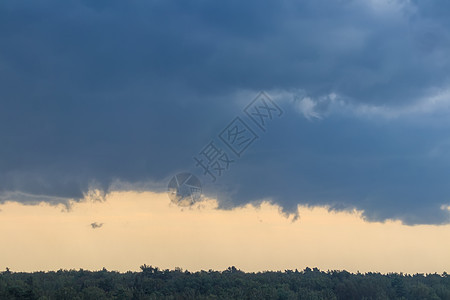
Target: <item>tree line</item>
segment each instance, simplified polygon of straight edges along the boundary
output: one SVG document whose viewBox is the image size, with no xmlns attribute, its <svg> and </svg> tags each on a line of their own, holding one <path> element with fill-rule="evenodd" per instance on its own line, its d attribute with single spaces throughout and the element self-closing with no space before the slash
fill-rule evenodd
<svg viewBox="0 0 450 300">
<path fill-rule="evenodd" d="M 205 271 L 191 272 L 176 268 L 172 270 L 162 270 L 154 266 L 142 265 L 139 272 L 131 272 L 121 273 L 104 269 L 100 271 L 74 270 L 63 270 L 47 272 L 36 272 L 30 273 L 5 271 L 0 273 L 0 299 L 149 299 L 422 299 L 450 299 L 450 277 L 447 273 L 439 274 L 414 274 L 390 273 L 386 274 L 376 273 L 350 273 L 346 271 L 322 271 L 316 268 L 300 270 L 270 271 L 254 273 L 246 273 L 232 266 L 223 271 Z"/>
</svg>

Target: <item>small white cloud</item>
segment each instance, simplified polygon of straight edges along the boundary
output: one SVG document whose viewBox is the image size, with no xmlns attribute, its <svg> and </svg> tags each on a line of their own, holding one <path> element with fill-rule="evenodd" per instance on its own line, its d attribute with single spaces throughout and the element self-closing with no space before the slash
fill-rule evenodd
<svg viewBox="0 0 450 300">
<path fill-rule="evenodd" d="M 309 120 L 314 119 L 320 119 L 322 118 L 320 114 L 315 110 L 317 104 L 309 97 L 305 97 L 298 101 L 296 106 L 299 111 Z"/>
</svg>

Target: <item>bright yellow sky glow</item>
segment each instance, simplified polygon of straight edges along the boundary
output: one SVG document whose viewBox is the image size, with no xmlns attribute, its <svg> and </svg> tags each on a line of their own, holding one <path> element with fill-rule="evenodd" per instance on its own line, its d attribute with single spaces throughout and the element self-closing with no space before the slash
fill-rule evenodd
<svg viewBox="0 0 450 300">
<path fill-rule="evenodd" d="M 166 268 L 181 267 L 192 271 L 213 269 L 222 270 L 233 265 L 245 271 L 280 270 L 310 267 L 317 267 L 323 270 L 344 269 L 354 272 L 359 271 L 399 272 L 414 273 L 441 272 L 450 270 L 450 226 L 404 226 L 400 222 L 370 223 L 363 221 L 359 212 L 329 212 L 324 208 L 313 208 L 299 207 L 300 219 L 294 222 L 279 213 L 279 207 L 266 203 L 258 209 L 250 205 L 228 211 L 218 210 L 213 200 L 203 202 L 191 208 L 181 208 L 171 203 L 166 194 L 126 192 L 113 192 L 102 202 L 85 201 L 74 204 L 70 211 L 63 211 L 63 207 L 44 204 L 28 206 L 10 202 L 0 206 L 0 269 L 8 267 L 13 271 L 28 271 L 84 268 L 94 270 L 104 268 L 121 271 L 138 270 L 140 265 L 145 264 Z M 102 227 L 93 230 L 90 223 L 105 223 Z"/>
</svg>

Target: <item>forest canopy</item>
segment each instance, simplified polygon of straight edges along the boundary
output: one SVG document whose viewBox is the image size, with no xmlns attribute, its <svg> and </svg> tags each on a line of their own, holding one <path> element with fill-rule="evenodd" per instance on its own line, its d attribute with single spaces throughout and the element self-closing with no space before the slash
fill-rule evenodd
<svg viewBox="0 0 450 300">
<path fill-rule="evenodd" d="M 164 270 L 144 264 L 140 267 L 141 271 L 121 273 L 104 269 L 100 271 L 72 270 L 63 270 L 47 272 L 35 272 L 31 273 L 13 272 L 8 269 L 0 274 L 0 299 L 195 299 L 450 299 L 450 277 L 447 273 L 439 274 L 414 274 L 390 273 L 386 274 L 376 273 L 350 273 L 346 271 L 322 271 L 316 268 L 301 270 L 269 271 L 254 273 L 246 273 L 234 267 L 230 267 L 223 271 L 205 271 L 191 272 L 176 268 L 172 270 Z"/>
</svg>

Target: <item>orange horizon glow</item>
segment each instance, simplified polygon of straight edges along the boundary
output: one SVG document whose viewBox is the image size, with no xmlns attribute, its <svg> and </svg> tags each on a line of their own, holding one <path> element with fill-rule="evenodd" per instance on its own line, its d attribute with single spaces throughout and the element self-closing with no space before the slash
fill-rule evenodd
<svg viewBox="0 0 450 300">
<path fill-rule="evenodd" d="M 54 206 L 42 203 L 34 206 L 10 202 L 0 205 L 0 235 L 2 242 L 0 249 L 0 269 L 8 267 L 13 271 L 43 271 L 63 269 L 82 269 L 98 270 L 104 268 L 124 272 L 129 270 L 136 271 L 144 264 L 156 266 L 162 269 L 172 269 L 179 267 L 192 271 L 213 269 L 221 271 L 232 265 L 244 271 L 300 269 L 317 267 L 322 270 L 346 270 L 352 272 L 442 273 L 450 270 L 450 225 L 422 225 L 410 226 L 402 225 L 400 221 L 370 222 L 363 220 L 361 211 L 343 212 L 331 212 L 325 207 L 310 208 L 299 206 L 299 220 L 281 215 L 279 206 L 264 201 L 259 207 L 248 205 L 230 210 L 219 210 L 215 200 L 209 199 L 185 209 L 172 204 L 165 193 L 139 192 L 114 192 L 106 196 L 106 201 L 85 200 L 74 204 L 68 212 L 62 205 Z"/>
</svg>

